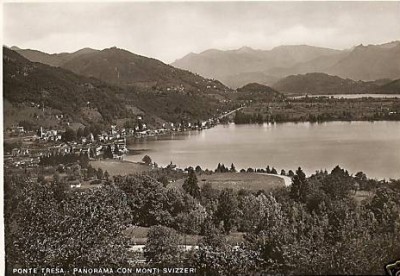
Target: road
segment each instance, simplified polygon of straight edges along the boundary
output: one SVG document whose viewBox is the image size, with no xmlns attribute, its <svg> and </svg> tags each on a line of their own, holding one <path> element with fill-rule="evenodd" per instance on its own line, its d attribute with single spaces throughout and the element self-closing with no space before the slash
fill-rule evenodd
<svg viewBox="0 0 400 276">
<path fill-rule="evenodd" d="M 219 115 L 219 119 L 221 119 L 228 116 L 237 111 L 243 109 L 243 107 L 240 107 L 236 109 L 220 116 Z"/>
</svg>

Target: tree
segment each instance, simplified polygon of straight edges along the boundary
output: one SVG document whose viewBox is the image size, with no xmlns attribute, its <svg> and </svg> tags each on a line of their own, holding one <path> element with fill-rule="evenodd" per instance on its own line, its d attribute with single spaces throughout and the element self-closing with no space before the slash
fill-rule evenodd
<svg viewBox="0 0 400 276">
<path fill-rule="evenodd" d="M 96 137 L 101 134 L 102 130 L 102 127 L 98 124 L 93 124 L 89 127 L 91 128 L 89 129 L 92 134 Z"/>
<path fill-rule="evenodd" d="M 151 156 L 145 155 L 142 160 L 146 165 L 150 165 L 152 163 L 152 159 L 149 157 Z"/>
<path fill-rule="evenodd" d="M 290 194 L 291 198 L 297 201 L 305 203 L 306 202 L 306 198 L 308 194 L 308 185 L 305 174 L 304 173 L 300 167 L 299 167 L 297 171 L 296 170 L 296 175 L 293 177 L 292 184 L 290 188 Z"/>
<path fill-rule="evenodd" d="M 191 168 L 188 172 L 188 178 L 187 178 L 182 186 L 186 193 L 190 194 L 192 197 L 196 198 L 200 198 L 200 188 L 198 185 L 198 180 L 194 170 L 192 169 Z"/>
<path fill-rule="evenodd" d="M 114 178 L 114 183 L 127 194 L 128 203 L 132 211 L 133 218 L 132 222 L 138 225 L 145 226 L 150 226 L 159 224 L 163 224 L 163 225 L 171 223 L 171 216 L 167 207 L 170 204 L 167 191 L 169 189 L 164 188 L 162 184 L 153 178 L 147 175 L 131 175 L 129 176 L 119 176 Z"/>
<path fill-rule="evenodd" d="M 62 135 L 62 140 L 67 142 L 71 141 L 75 141 L 77 140 L 77 136 L 76 132 L 72 129 L 73 128 L 67 127 L 65 131 Z"/>
<path fill-rule="evenodd" d="M 259 225 L 262 218 L 264 217 L 266 208 L 267 208 L 266 203 L 265 205 L 266 199 L 265 201 L 266 196 L 263 194 L 258 195 L 257 197 L 252 194 L 249 194 L 240 199 L 239 210 L 240 208 L 239 230 L 245 232 L 250 232 L 255 230 Z"/>
<path fill-rule="evenodd" d="M 214 171 L 217 172 L 222 173 L 227 172 L 230 170 L 224 166 L 226 165 L 219 163 L 218 164 L 217 169 Z"/>
<path fill-rule="evenodd" d="M 331 173 L 324 178 L 322 182 L 322 188 L 328 196 L 334 199 L 342 199 L 350 195 L 350 191 L 355 190 L 355 182 L 354 178 L 349 175 L 348 172 L 338 166 L 336 166 L 331 172 Z"/>
<path fill-rule="evenodd" d="M 90 164 L 87 169 L 87 176 L 88 178 L 92 178 L 92 177 L 96 176 L 96 171 Z"/>
<path fill-rule="evenodd" d="M 230 168 L 230 172 L 236 172 L 236 169 L 233 163 L 232 163 Z"/>
<path fill-rule="evenodd" d="M 226 239 L 224 235 L 223 236 L 223 231 L 220 231 L 220 229 L 216 228 L 215 225 L 209 222 L 205 222 L 204 236 L 200 242 L 206 246 L 209 246 L 215 249 L 216 248 L 222 248 L 227 245 L 226 244 Z"/>
<path fill-rule="evenodd" d="M 40 174 L 37 179 L 37 183 L 46 183 L 46 181 L 44 175 Z"/>
<path fill-rule="evenodd" d="M 77 137 L 77 139 L 81 139 L 79 138 L 84 137 L 84 131 L 80 126 L 77 131 L 77 135 L 76 133 Z"/>
<path fill-rule="evenodd" d="M 83 130 L 83 136 L 86 137 L 90 135 L 91 134 L 90 129 L 89 127 L 85 127 Z"/>
<path fill-rule="evenodd" d="M 107 170 L 106 172 L 105 170 L 104 174 L 104 178 L 108 181 L 110 176 Z"/>
<path fill-rule="evenodd" d="M 354 178 L 356 182 L 359 185 L 357 186 L 363 190 L 365 190 L 369 187 L 367 187 L 368 180 L 366 174 L 362 172 L 357 172 Z"/>
<path fill-rule="evenodd" d="M 113 157 L 112 148 L 111 150 L 111 145 L 108 145 L 105 151 L 104 152 L 104 158 L 108 159 L 106 158 L 108 158 L 112 159 Z"/>
<path fill-rule="evenodd" d="M 114 148 L 114 154 L 118 155 L 119 154 L 119 150 L 118 145 L 115 145 Z"/>
<path fill-rule="evenodd" d="M 238 216 L 238 201 L 236 195 L 232 189 L 224 189 L 221 193 L 219 197 L 217 210 L 214 215 L 214 219 L 216 223 L 222 222 L 224 230 L 228 234 L 236 225 L 237 220 Z"/>
<path fill-rule="evenodd" d="M 89 158 L 87 154 L 81 154 L 79 158 L 79 164 L 80 164 L 82 168 L 87 168 L 89 165 Z"/>
<path fill-rule="evenodd" d="M 50 184 L 44 185 L 24 182 L 22 188 L 15 199 L 17 204 L 12 212 L 8 217 L 12 218 L 14 227 L 19 230 L 11 232 L 12 248 L 7 253 L 8 266 L 12 267 L 23 264 L 32 267 L 62 267 L 67 270 L 76 267 L 101 267 L 107 264 L 114 266 L 127 265 L 128 256 L 125 248 L 127 241 L 123 234 L 130 212 L 126 202 L 126 196 L 118 189 L 111 186 L 77 191 L 73 190 L 65 192 L 69 195 L 58 201 L 55 191 Z"/>
<path fill-rule="evenodd" d="M 201 233 L 202 227 L 207 216 L 207 213 L 204 207 L 199 204 L 194 204 L 190 209 L 185 211 L 186 212 L 181 212 L 177 215 L 175 219 L 175 223 L 177 227 L 177 230 L 184 233 L 191 234 L 195 234 L 197 235 Z M 185 242 L 186 244 L 186 239 Z"/>
<path fill-rule="evenodd" d="M 161 175 L 161 176 L 157 178 L 157 181 L 163 184 L 164 188 L 165 186 L 166 188 L 169 183 L 168 179 L 165 175 Z"/>
<path fill-rule="evenodd" d="M 100 168 L 99 167 L 96 174 L 97 178 L 97 179 L 102 180 L 104 175 L 103 174 L 103 170 Z"/>
<path fill-rule="evenodd" d="M 180 241 L 180 237 L 177 232 L 173 229 L 163 226 L 152 226 L 149 231 L 146 244 L 144 248 L 144 255 L 147 262 L 151 264 L 155 264 L 163 266 L 170 265 L 177 265 L 179 258 L 181 252 L 179 247 Z"/>
</svg>

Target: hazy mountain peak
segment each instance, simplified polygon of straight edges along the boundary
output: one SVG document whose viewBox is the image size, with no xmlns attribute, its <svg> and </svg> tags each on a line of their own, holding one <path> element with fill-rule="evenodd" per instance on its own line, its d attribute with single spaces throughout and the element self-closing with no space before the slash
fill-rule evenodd
<svg viewBox="0 0 400 276">
<path fill-rule="evenodd" d="M 224 52 L 224 51 L 217 49 L 208 49 L 204 51 L 199 54 L 199 55 L 203 55 L 216 54 Z"/>
<path fill-rule="evenodd" d="M 236 50 L 230 50 L 226 51 L 211 49 L 195 55 L 187 55 L 183 58 L 175 61 L 172 65 L 179 68 L 188 70 L 210 78 L 218 79 L 228 86 L 235 88 L 250 82 L 273 84 L 270 80 L 277 79 L 290 75 L 317 72 L 326 73 L 356 80 L 374 80 L 382 78 L 396 79 L 400 77 L 400 41 L 393 41 L 379 45 L 369 45 L 359 44 L 350 49 L 340 50 L 304 45 L 282 45 L 269 50 L 255 50 L 251 47 L 245 46 Z"/>
<path fill-rule="evenodd" d="M 382 48 L 394 48 L 400 45 L 400 41 L 399 40 L 395 40 L 397 41 L 394 41 L 386 43 L 379 45 L 378 46 Z"/>
<path fill-rule="evenodd" d="M 82 54 L 95 52 L 99 51 L 99 50 L 88 47 L 84 47 L 86 48 L 83 48 L 79 50 L 78 50 L 75 52 L 73 53 L 80 53 Z"/>
<path fill-rule="evenodd" d="M 254 49 L 248 46 L 244 46 L 236 50 L 237 52 L 242 53 L 250 53 L 255 51 Z"/>
</svg>

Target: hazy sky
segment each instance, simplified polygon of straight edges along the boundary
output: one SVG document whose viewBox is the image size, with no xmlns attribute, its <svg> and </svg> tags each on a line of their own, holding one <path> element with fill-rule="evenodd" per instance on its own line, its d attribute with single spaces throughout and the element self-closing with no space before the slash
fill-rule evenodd
<svg viewBox="0 0 400 276">
<path fill-rule="evenodd" d="M 156 58 L 168 63 L 191 52 L 200 52 L 210 48 L 233 49 L 248 46 L 258 49 L 268 49 L 285 44 L 304 44 L 341 49 L 360 44 L 371 44 L 382 43 L 400 39 L 400 2 L 194 2 L 167 2 L 81 3 L 6 3 L 3 7 L 4 14 L 3 27 L 4 44 L 8 46 L 15 45 L 22 48 L 31 48 L 51 53 L 60 52 L 72 52 L 84 47 L 100 49 L 115 46 L 143 55 Z"/>
</svg>

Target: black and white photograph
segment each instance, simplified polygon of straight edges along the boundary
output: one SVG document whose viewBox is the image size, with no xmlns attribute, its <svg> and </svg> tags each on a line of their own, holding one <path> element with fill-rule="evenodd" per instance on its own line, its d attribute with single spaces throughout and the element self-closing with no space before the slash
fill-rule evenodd
<svg viewBox="0 0 400 276">
<path fill-rule="evenodd" d="M 290 275 L 400 275 L 400 1 L 83 1 L 6 1 L 1 2 L 2 46 L 2 185 L 2 246 L 1 275 L 75 275 L 82 276 L 125 275 L 199 275 L 203 276 Z"/>
</svg>

